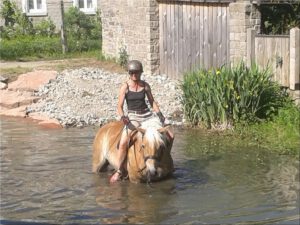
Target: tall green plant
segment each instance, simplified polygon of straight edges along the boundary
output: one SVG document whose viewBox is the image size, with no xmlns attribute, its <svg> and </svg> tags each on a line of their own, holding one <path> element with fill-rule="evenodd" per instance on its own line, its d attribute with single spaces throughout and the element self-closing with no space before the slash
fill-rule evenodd
<svg viewBox="0 0 300 225">
<path fill-rule="evenodd" d="M 64 20 L 68 37 L 68 38 L 77 40 L 81 40 L 96 39 L 100 41 L 101 37 L 101 21 L 99 13 L 98 12 L 96 16 L 91 16 L 87 15 L 82 12 L 76 7 L 71 7 L 67 12 L 65 15 Z"/>
<path fill-rule="evenodd" d="M 3 3 L 2 8 L 0 13 L 2 18 L 4 18 L 5 22 L 5 26 L 1 28 L 1 38 L 10 39 L 11 39 L 15 38 L 19 36 L 30 35 L 34 34 L 33 24 L 32 23 L 29 19 L 17 6 L 14 2 L 8 0 L 4 0 Z"/>
<path fill-rule="evenodd" d="M 240 64 L 232 68 L 224 66 L 218 69 L 209 70 L 199 69 L 201 70 L 191 72 L 185 75 L 182 86 L 183 92 L 183 102 L 185 115 L 190 122 L 195 125 L 200 124 L 205 124 L 208 128 L 217 127 L 226 127 L 231 126 L 236 122 L 241 120 L 248 121 L 256 121 L 269 118 L 283 103 L 287 97 L 277 84 L 271 80 L 272 75 L 268 69 L 260 70 L 255 64 L 252 68 L 247 68 L 244 63 Z"/>
<path fill-rule="evenodd" d="M 15 12 L 15 10 L 17 7 L 15 2 L 11 2 L 10 0 L 3 0 L 2 7 L 1 11 L 0 12 L 1 17 L 4 18 L 4 22 L 5 26 L 13 26 L 15 22 L 15 16 L 14 18 Z"/>
</svg>

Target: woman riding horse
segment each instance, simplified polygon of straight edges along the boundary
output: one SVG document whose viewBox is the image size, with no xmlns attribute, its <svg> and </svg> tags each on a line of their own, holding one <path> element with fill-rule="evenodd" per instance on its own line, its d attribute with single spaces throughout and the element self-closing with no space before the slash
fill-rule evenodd
<svg viewBox="0 0 300 225">
<path fill-rule="evenodd" d="M 150 86 L 147 82 L 141 80 L 141 75 L 143 71 L 143 67 L 141 62 L 137 60 L 133 60 L 128 63 L 127 68 L 128 72 L 131 78 L 121 86 L 119 92 L 117 112 L 121 120 L 125 125 L 121 135 L 117 157 L 117 164 L 118 164 L 116 172 L 110 177 L 110 182 L 115 182 L 121 179 L 124 173 L 124 162 L 126 158 L 130 136 L 133 131 L 129 125 L 131 123 L 135 125 L 135 126 L 139 126 L 146 122 L 155 123 L 162 127 L 164 124 L 165 118 L 161 112 L 159 108 L 158 103 L 154 101 Z M 169 130 L 167 130 L 167 134 L 169 138 L 172 146 L 172 144 L 174 137 L 173 133 Z M 126 116 L 123 109 L 125 100 L 126 100 L 128 113 Z M 146 96 L 153 110 L 153 112 L 149 109 L 146 103 Z"/>
</svg>

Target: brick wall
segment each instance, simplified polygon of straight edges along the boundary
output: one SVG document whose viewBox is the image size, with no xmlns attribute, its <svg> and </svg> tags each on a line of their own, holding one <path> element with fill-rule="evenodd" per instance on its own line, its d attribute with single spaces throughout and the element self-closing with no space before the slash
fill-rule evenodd
<svg viewBox="0 0 300 225">
<path fill-rule="evenodd" d="M 230 47 L 229 51 L 230 53 L 230 60 L 232 64 L 238 63 L 242 60 L 246 61 L 247 45 L 247 28 L 255 28 L 258 33 L 260 26 L 260 14 L 256 6 L 245 1 L 245 2 L 240 1 L 240 2 L 233 3 L 229 4 L 229 25 Z"/>
<path fill-rule="evenodd" d="M 158 5 L 155 0 L 102 0 L 101 5 L 103 45 L 103 52 L 107 57 L 120 58 L 120 49 L 125 47 L 130 59 L 138 59 L 144 64 L 144 72 L 154 74 L 158 71 L 159 63 L 159 42 Z"/>
</svg>

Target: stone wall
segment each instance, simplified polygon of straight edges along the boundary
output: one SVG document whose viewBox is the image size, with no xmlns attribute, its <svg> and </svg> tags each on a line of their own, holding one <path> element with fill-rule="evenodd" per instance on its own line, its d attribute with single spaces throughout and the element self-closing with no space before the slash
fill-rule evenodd
<svg viewBox="0 0 300 225">
<path fill-rule="evenodd" d="M 101 5 L 103 45 L 103 53 L 108 57 L 119 58 L 121 48 L 126 49 L 127 54 L 129 55 L 129 59 L 137 59 L 141 60 L 144 66 L 144 71 L 147 73 L 154 74 L 157 72 L 159 65 L 159 30 L 158 3 L 154 0 L 102 0 Z"/>
<path fill-rule="evenodd" d="M 229 26 L 230 48 L 229 50 L 230 54 L 230 62 L 233 64 L 240 62 L 242 60 L 246 61 L 247 49 L 247 28 L 255 28 L 258 33 L 260 29 L 260 13 L 255 5 L 248 3 L 250 2 L 238 2 L 229 4 Z"/>
</svg>

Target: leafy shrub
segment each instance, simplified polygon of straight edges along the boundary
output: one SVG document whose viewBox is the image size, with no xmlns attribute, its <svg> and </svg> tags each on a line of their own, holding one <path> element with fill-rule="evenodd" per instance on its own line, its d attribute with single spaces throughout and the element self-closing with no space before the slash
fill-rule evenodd
<svg viewBox="0 0 300 225">
<path fill-rule="evenodd" d="M 78 40 L 71 38 L 73 39 L 68 39 L 68 52 L 80 52 L 89 51 L 97 49 L 101 49 L 101 44 L 100 40 Z"/>
<path fill-rule="evenodd" d="M 87 15 L 82 12 L 76 7 L 71 7 L 67 12 L 65 15 L 64 20 L 67 34 L 68 38 L 71 38 L 77 40 L 86 40 L 90 39 L 94 40 L 97 39 L 97 40 L 101 39 L 101 21 L 99 13 L 98 12 L 96 16 L 91 16 Z"/>
<path fill-rule="evenodd" d="M 261 32 L 265 34 L 289 34 L 289 30 L 294 27 L 299 27 L 300 25 L 300 0 L 296 0 L 292 3 L 280 4 L 262 4 L 258 7 L 261 13 L 261 22 L 262 20 L 261 28 Z"/>
<path fill-rule="evenodd" d="M 56 27 L 54 23 L 51 19 L 48 18 L 47 20 L 45 19 L 39 22 L 39 23 L 34 26 L 35 33 L 36 35 L 52 37 L 55 33 L 55 29 Z"/>
<path fill-rule="evenodd" d="M 233 68 L 224 66 L 218 69 L 209 70 L 199 69 L 201 70 L 191 72 L 185 75 L 182 86 L 183 92 L 183 102 L 185 115 L 190 122 L 194 125 L 198 125 L 203 124 L 209 128 L 220 127 L 225 128 L 234 125 L 234 123 L 241 120 L 248 121 L 257 121 L 270 118 L 272 114 L 277 112 L 278 108 L 283 105 L 287 98 L 287 94 L 279 87 L 279 85 L 271 80 L 272 75 L 268 69 L 260 70 L 256 65 L 248 69 L 243 62 Z"/>
<path fill-rule="evenodd" d="M 5 26 L 13 26 L 15 22 L 15 11 L 17 7 L 15 2 L 11 2 L 10 0 L 3 0 L 2 7 L 2 8 L 0 12 L 1 17 L 4 18 L 4 22 Z"/>
<path fill-rule="evenodd" d="M 19 36 L 30 35 L 34 34 L 33 24 L 32 23 L 26 15 L 19 9 L 15 3 L 8 0 L 4 0 L 6 1 L 3 1 L 3 5 L 0 13 L 2 18 L 4 18 L 5 22 L 5 26 L 1 28 L 1 38 L 10 39 L 11 39 L 15 38 Z"/>
<path fill-rule="evenodd" d="M 60 38 L 58 37 L 36 37 L 34 38 L 30 36 L 21 36 L 18 38 L 16 38 L 12 40 L 8 40 L 2 39 L 0 42 L 0 58 L 5 60 L 9 60 L 16 59 L 21 57 L 30 56 L 45 55 L 49 55 L 59 53 L 61 53 L 61 47 Z"/>
<path fill-rule="evenodd" d="M 128 62 L 129 55 L 128 55 L 127 51 L 126 46 L 124 47 L 120 47 L 119 50 L 119 55 L 118 64 L 124 68 L 125 68 Z"/>
</svg>

